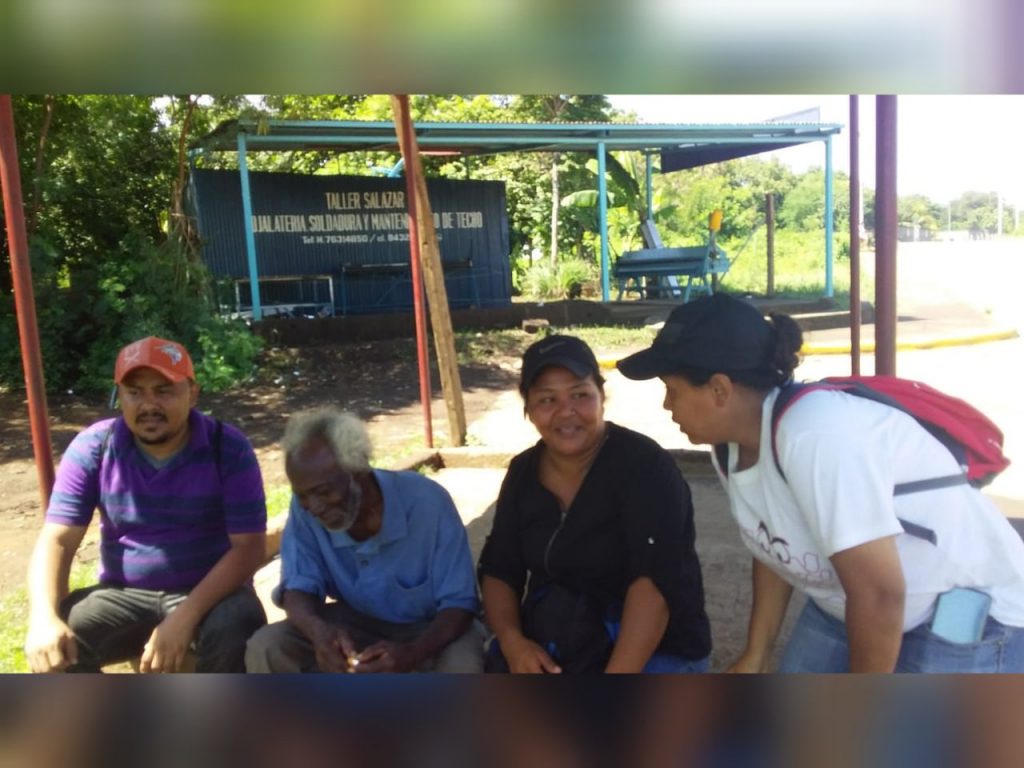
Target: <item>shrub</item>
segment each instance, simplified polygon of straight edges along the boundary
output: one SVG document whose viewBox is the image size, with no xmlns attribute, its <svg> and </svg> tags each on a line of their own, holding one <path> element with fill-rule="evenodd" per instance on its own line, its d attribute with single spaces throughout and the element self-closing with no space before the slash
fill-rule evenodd
<svg viewBox="0 0 1024 768">
<path fill-rule="evenodd" d="M 547 261 L 537 263 L 525 271 L 523 278 L 523 294 L 531 299 L 544 300 L 578 298 L 582 295 L 584 287 L 596 279 L 596 269 L 592 264 L 580 259 L 567 259 L 559 262 L 554 267 Z"/>
<path fill-rule="evenodd" d="M 110 387 L 114 360 L 119 349 L 133 340 L 153 334 L 183 343 L 192 354 L 199 383 L 208 390 L 222 390 L 250 375 L 262 342 L 243 324 L 224 320 L 218 316 L 210 297 L 210 280 L 206 269 L 173 244 L 156 245 L 142 236 L 125 236 L 114 252 L 97 263 L 80 265 L 63 281 L 37 277 L 35 287 L 39 334 L 48 391 L 102 391 Z M 0 387 L 21 387 L 23 382 L 18 344 L 3 343 L 0 355 Z M 12 301 L 0 301 L 0 342 L 18 338 Z"/>
</svg>

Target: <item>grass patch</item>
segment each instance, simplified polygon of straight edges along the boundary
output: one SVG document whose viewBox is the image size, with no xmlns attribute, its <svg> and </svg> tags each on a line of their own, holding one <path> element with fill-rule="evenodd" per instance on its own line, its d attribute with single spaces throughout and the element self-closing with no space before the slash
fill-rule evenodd
<svg viewBox="0 0 1024 768">
<path fill-rule="evenodd" d="M 576 326 L 568 329 L 555 329 L 555 333 L 564 333 L 578 337 L 585 341 L 594 351 L 610 350 L 646 346 L 650 345 L 656 334 L 656 329 L 640 326 Z"/>
<path fill-rule="evenodd" d="M 287 513 L 289 508 L 292 493 L 289 485 L 282 484 L 265 488 L 267 511 L 268 518 Z"/>
<path fill-rule="evenodd" d="M 775 260 L 774 281 L 775 295 L 782 298 L 815 300 L 823 297 L 825 288 L 824 239 L 823 233 L 782 230 L 777 230 L 775 234 Z M 721 282 L 723 290 L 739 294 L 767 295 L 766 243 L 764 233 L 759 230 L 745 248 L 741 242 L 724 244 L 725 250 L 734 261 L 729 271 Z M 837 305 L 848 309 L 850 278 L 848 249 L 849 235 L 844 233 L 835 233 L 833 241 L 833 288 Z M 874 279 L 861 271 L 861 296 L 871 296 L 874 291 Z"/>
<path fill-rule="evenodd" d="M 519 357 L 534 337 L 525 336 L 520 329 L 500 329 L 484 331 L 459 331 L 454 334 L 457 360 L 459 365 L 486 364 L 496 357 Z"/>
<path fill-rule="evenodd" d="M 513 330 L 506 329 L 483 332 L 460 332 L 456 334 L 456 351 L 459 365 L 478 364 L 482 365 L 492 363 L 496 357 L 519 358 L 532 343 L 545 336 L 553 334 L 566 334 L 581 338 L 595 350 L 610 350 L 647 345 L 654 339 L 655 331 L 646 327 L 628 326 L 552 326 L 539 334 L 528 335 L 517 329 Z M 385 461 L 380 461 L 381 466 L 386 466 Z"/>
</svg>

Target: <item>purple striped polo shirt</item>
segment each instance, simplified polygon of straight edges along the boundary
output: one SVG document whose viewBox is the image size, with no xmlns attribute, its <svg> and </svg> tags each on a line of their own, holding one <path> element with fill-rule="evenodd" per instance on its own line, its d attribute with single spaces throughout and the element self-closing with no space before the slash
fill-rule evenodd
<svg viewBox="0 0 1024 768">
<path fill-rule="evenodd" d="M 74 438 L 61 460 L 45 521 L 72 526 L 87 526 L 98 507 L 101 525 L 100 582 L 156 590 L 186 591 L 194 587 L 229 549 L 229 534 L 263 532 L 266 526 L 266 505 L 261 474 L 254 451 L 246 437 L 234 427 L 223 423 L 219 451 L 219 466 L 214 451 L 215 420 L 194 409 L 189 414 L 190 437 L 186 446 L 165 466 L 155 469 L 140 452 L 123 418 L 109 419 L 93 424 Z M 112 424 L 113 432 L 100 461 L 100 452 Z"/>
</svg>

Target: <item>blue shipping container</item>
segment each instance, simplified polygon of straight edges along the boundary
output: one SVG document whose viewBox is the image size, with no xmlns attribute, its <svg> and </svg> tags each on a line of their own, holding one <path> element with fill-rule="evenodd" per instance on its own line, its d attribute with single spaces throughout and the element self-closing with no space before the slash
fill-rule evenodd
<svg viewBox="0 0 1024 768">
<path fill-rule="evenodd" d="M 412 305 L 405 179 L 352 176 L 320 176 L 249 172 L 261 304 L 328 304 L 336 314 L 408 311 Z M 508 306 L 511 296 L 508 224 L 504 183 L 492 181 L 429 179 L 427 185 L 444 271 L 449 303 L 451 307 Z M 215 277 L 234 282 L 229 296 L 221 295 L 221 302 L 243 309 L 251 305 L 239 172 L 196 169 L 192 171 L 190 203 L 198 225 L 204 261 Z"/>
</svg>

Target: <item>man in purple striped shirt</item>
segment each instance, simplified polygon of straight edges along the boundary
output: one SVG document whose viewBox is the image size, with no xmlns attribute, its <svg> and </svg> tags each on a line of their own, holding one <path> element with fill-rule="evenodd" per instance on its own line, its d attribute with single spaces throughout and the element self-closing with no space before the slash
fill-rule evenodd
<svg viewBox="0 0 1024 768">
<path fill-rule="evenodd" d="M 114 377 L 121 403 L 122 417 L 97 422 L 76 436 L 62 458 L 43 527 L 29 566 L 30 613 L 25 655 L 33 672 L 98 671 L 105 664 L 140 657 L 140 672 L 179 672 L 188 653 L 194 654 L 196 671 L 243 672 L 246 640 L 266 622 L 264 610 L 251 585 L 251 577 L 262 562 L 265 549 L 266 508 L 261 473 L 251 445 L 241 432 L 196 410 L 199 389 L 188 352 L 176 342 L 149 336 L 123 348 L 117 358 Z M 98 585 L 68 593 L 70 566 L 97 508 L 100 513 L 100 572 Z"/>
</svg>

